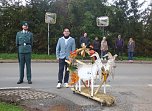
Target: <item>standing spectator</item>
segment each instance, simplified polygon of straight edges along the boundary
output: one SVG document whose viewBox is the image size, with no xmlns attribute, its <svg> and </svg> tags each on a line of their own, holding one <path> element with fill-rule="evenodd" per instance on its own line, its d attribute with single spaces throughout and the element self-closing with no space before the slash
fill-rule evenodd
<svg viewBox="0 0 152 111">
<path fill-rule="evenodd" d="M 67 63 L 64 61 L 69 59 L 70 52 L 75 50 L 75 39 L 71 37 L 70 36 L 70 32 L 68 28 L 65 28 L 63 32 L 63 37 L 60 37 L 57 44 L 56 49 L 56 55 L 57 59 L 59 62 L 59 66 L 58 79 L 58 83 L 56 87 L 58 88 L 58 89 L 62 87 L 62 83 L 63 77 L 64 68 L 65 68 L 64 83 L 64 87 L 68 87 L 69 73 L 69 71 L 67 71 Z"/>
<path fill-rule="evenodd" d="M 133 62 L 133 58 L 135 46 L 135 43 L 133 39 L 131 37 L 128 42 L 128 58 L 129 62 Z"/>
<path fill-rule="evenodd" d="M 118 58 L 121 60 L 123 60 L 122 55 L 123 53 L 124 41 L 121 37 L 121 35 L 118 35 L 118 37 L 115 42 L 116 53 L 118 54 Z"/>
<path fill-rule="evenodd" d="M 101 42 L 101 59 L 103 60 L 107 60 L 105 59 L 107 58 L 103 57 L 106 53 L 107 54 L 108 49 L 108 45 L 107 42 L 106 37 L 103 37 L 102 41 Z"/>
<path fill-rule="evenodd" d="M 25 21 L 23 21 L 22 26 L 22 31 L 19 31 L 16 36 L 16 45 L 18 48 L 18 54 L 19 66 L 20 74 L 19 81 L 16 83 L 19 84 L 23 83 L 24 75 L 24 71 L 25 65 L 26 63 L 26 69 L 28 84 L 32 84 L 31 77 L 31 55 L 32 51 L 33 39 L 33 34 L 29 31 L 28 30 L 28 23 Z"/>
<path fill-rule="evenodd" d="M 88 38 L 86 31 L 82 37 L 80 37 L 80 45 L 82 46 L 83 43 L 85 43 L 86 47 L 89 47 L 90 43 L 89 36 Z"/>
<path fill-rule="evenodd" d="M 95 40 L 93 42 L 93 47 L 94 51 L 96 51 L 100 56 L 100 40 L 99 42 L 98 37 L 95 37 Z"/>
</svg>

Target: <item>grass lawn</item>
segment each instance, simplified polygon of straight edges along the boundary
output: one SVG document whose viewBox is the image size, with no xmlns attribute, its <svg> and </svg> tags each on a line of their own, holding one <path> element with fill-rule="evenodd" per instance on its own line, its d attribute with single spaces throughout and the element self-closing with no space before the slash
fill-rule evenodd
<svg viewBox="0 0 152 111">
<path fill-rule="evenodd" d="M 32 54 L 32 59 L 50 59 L 48 60 L 56 59 L 56 56 L 54 54 L 50 55 L 44 54 Z M 8 53 L 1 53 L 0 56 L 0 60 L 4 60 L 9 59 L 14 60 L 18 59 L 18 54 L 16 53 L 10 53 L 12 54 Z"/>
<path fill-rule="evenodd" d="M 26 111 L 24 109 L 18 106 L 12 105 L 14 104 L 9 104 L 2 102 L 0 102 L 0 111 Z"/>
<path fill-rule="evenodd" d="M 56 59 L 56 58 L 55 54 L 48 55 L 46 54 L 36 54 L 32 53 L 32 59 L 37 60 L 35 59 L 42 60 L 52 60 Z M 7 59 L 14 60 L 18 59 L 18 54 L 16 53 L 10 53 L 12 54 L 8 53 L 1 53 L 0 56 L 0 60 L 6 60 Z M 134 57 L 134 60 L 151 61 L 152 61 L 152 57 Z M 123 59 L 126 60 L 129 58 L 126 56 L 124 56 Z M 77 57 L 80 59 L 82 59 L 82 57 Z M 86 57 L 89 59 L 89 56 Z"/>
<path fill-rule="evenodd" d="M 152 57 L 134 57 L 133 59 L 135 60 L 142 61 L 152 61 Z M 125 60 L 128 60 L 128 57 L 126 56 L 122 58 Z"/>
</svg>

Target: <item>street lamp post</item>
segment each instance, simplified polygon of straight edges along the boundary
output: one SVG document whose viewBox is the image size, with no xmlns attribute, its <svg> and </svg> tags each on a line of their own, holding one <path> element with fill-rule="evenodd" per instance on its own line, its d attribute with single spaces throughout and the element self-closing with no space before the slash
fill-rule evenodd
<svg viewBox="0 0 152 111">
<path fill-rule="evenodd" d="M 48 55 L 50 55 L 50 25 L 49 24 L 55 24 L 56 22 L 56 13 L 54 13 L 46 12 L 45 17 L 45 23 L 47 23 L 48 25 Z"/>
<path fill-rule="evenodd" d="M 48 55 L 50 55 L 49 48 L 50 50 L 50 40 L 49 37 L 50 39 L 49 32 L 50 34 L 49 27 L 49 22 L 48 24 Z"/>
</svg>

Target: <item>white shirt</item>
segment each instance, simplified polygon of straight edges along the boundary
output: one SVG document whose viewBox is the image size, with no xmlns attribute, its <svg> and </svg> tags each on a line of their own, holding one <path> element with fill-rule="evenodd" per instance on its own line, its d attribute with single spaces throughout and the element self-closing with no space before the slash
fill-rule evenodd
<svg viewBox="0 0 152 111">
<path fill-rule="evenodd" d="M 65 41 L 65 45 L 67 45 L 68 40 L 72 37 L 67 38 L 69 39 L 66 39 L 63 37 Z"/>
<path fill-rule="evenodd" d="M 23 33 L 27 33 L 27 31 L 25 30 L 23 30 Z"/>
</svg>

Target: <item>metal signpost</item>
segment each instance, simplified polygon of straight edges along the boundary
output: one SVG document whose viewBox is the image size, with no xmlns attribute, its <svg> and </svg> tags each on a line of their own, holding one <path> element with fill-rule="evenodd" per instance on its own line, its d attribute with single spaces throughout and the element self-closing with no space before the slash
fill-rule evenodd
<svg viewBox="0 0 152 111">
<path fill-rule="evenodd" d="M 46 12 L 45 17 L 45 23 L 47 23 L 48 25 L 48 55 L 50 55 L 49 48 L 50 50 L 50 45 L 49 32 L 49 24 L 54 24 L 56 23 L 56 13 L 54 13 Z"/>
<path fill-rule="evenodd" d="M 102 26 L 103 30 L 103 37 L 104 35 L 104 27 L 109 26 L 109 17 L 105 16 L 101 16 L 103 17 L 98 17 L 96 18 L 97 26 L 101 28 Z"/>
</svg>

